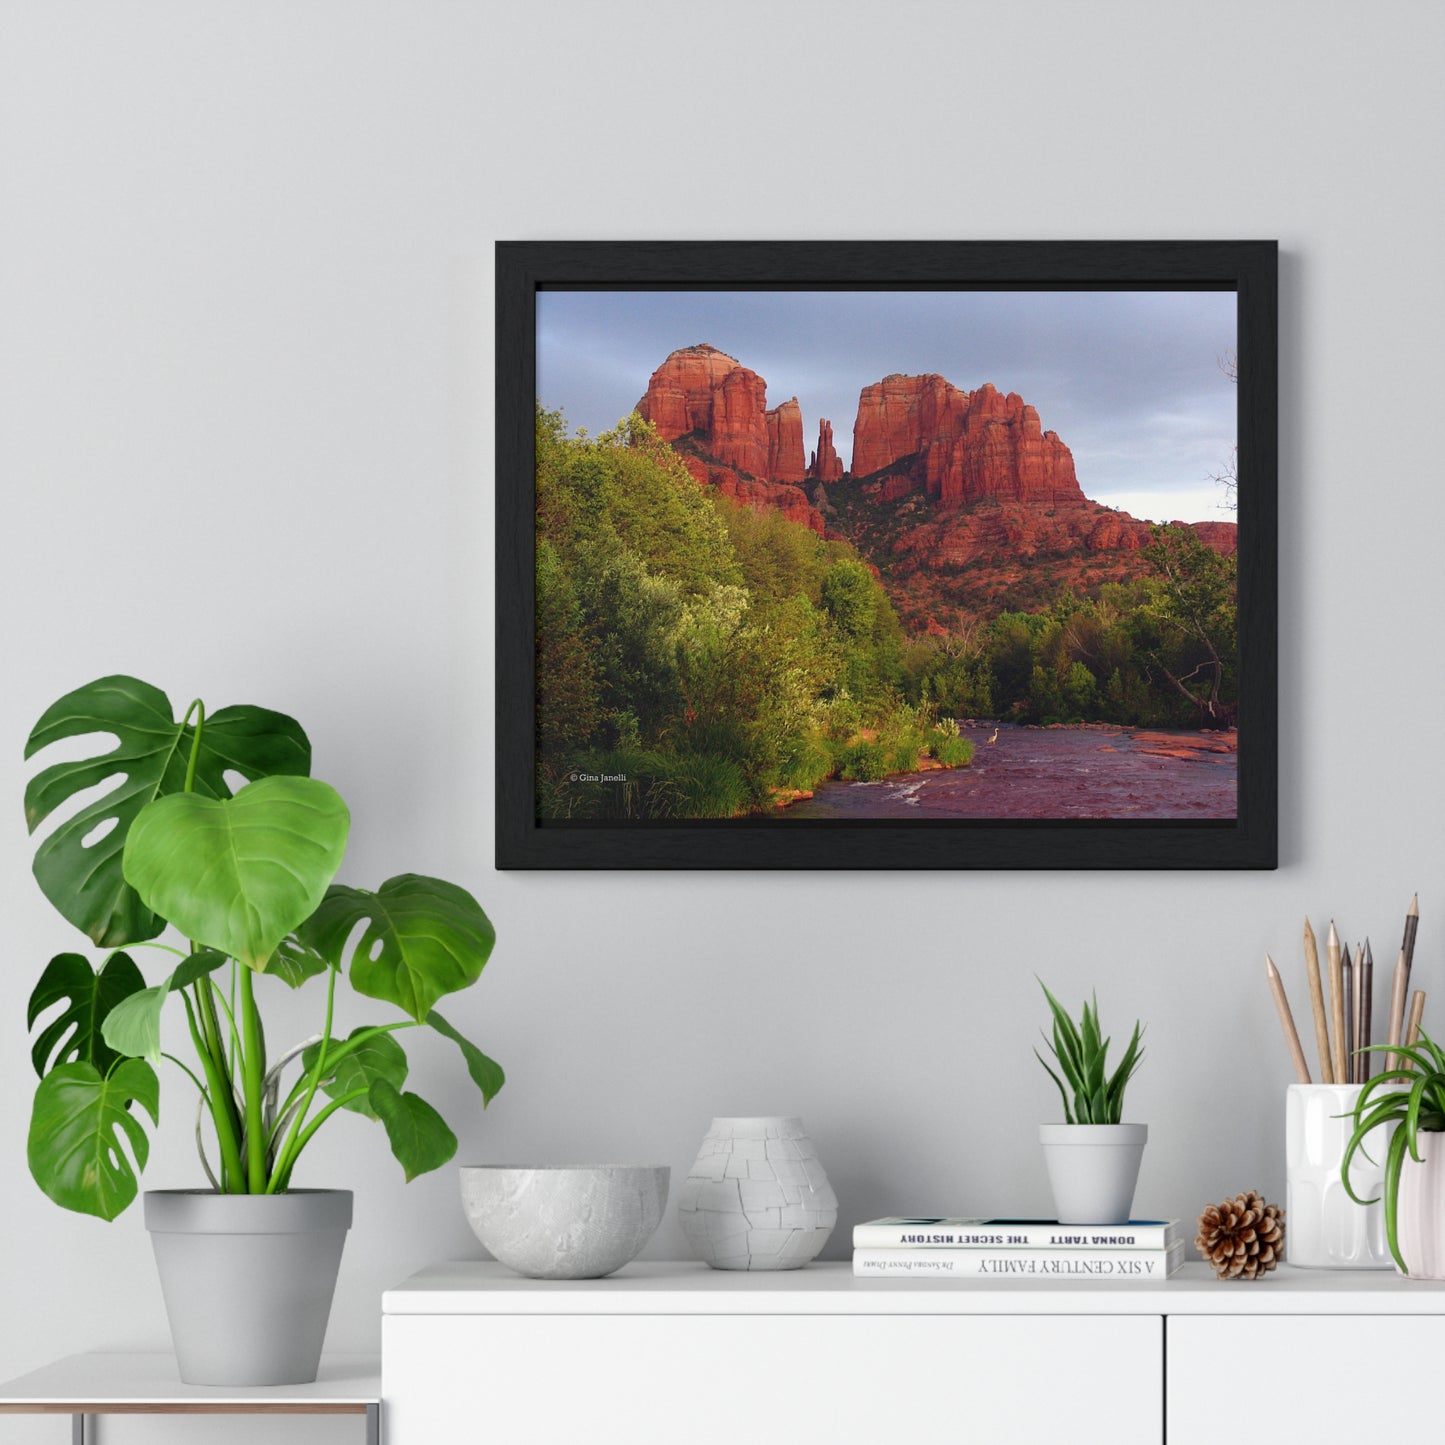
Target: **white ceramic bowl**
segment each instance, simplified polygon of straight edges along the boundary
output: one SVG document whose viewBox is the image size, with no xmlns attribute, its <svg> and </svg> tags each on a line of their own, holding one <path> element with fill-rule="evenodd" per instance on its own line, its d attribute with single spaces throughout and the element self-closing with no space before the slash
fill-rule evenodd
<svg viewBox="0 0 1445 1445">
<path fill-rule="evenodd" d="M 476 1165 L 460 1167 L 462 1205 L 471 1228 L 484 1247 L 498 1260 L 524 1276 L 546 1279 L 598 1278 L 612 1273 L 636 1257 L 660 1224 L 668 1196 L 670 1169 L 666 1166 L 509 1166 Z"/>
</svg>

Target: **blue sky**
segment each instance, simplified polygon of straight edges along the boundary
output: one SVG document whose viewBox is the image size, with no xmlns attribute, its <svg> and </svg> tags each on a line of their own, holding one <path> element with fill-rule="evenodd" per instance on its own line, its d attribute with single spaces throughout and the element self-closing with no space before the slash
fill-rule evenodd
<svg viewBox="0 0 1445 1445">
<path fill-rule="evenodd" d="M 653 370 L 676 348 L 707 341 L 765 378 L 770 407 L 796 394 L 803 411 L 805 450 L 815 446 L 820 416 L 831 419 L 838 453 L 849 464 L 859 391 L 887 374 L 936 372 L 967 391 L 989 381 L 1003 391 L 1017 391 L 1072 450 L 1085 495 L 1150 519 L 1217 520 L 1233 517 L 1221 508 L 1224 491 L 1209 479 L 1229 462 L 1235 441 L 1235 389 L 1218 364 L 1236 348 L 1234 292 L 822 291 L 545 291 L 537 300 L 538 395 L 546 406 L 563 410 L 570 425 L 596 432 L 612 426 L 636 405 Z"/>
</svg>

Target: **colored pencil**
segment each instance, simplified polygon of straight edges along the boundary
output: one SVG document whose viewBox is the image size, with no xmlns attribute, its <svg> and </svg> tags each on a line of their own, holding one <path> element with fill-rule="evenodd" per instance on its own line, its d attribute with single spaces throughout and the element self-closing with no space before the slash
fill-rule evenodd
<svg viewBox="0 0 1445 1445">
<path fill-rule="evenodd" d="M 1405 954 L 1402 948 L 1398 958 L 1392 981 L 1388 1036 L 1387 1043 L 1390 1051 L 1386 1055 L 1386 1071 L 1397 1069 L 1399 1061 L 1395 1052 L 1402 1042 L 1406 996 L 1405 988 L 1406 968 Z"/>
<path fill-rule="evenodd" d="M 1371 946 L 1367 936 L 1364 944 L 1363 965 L 1360 970 L 1361 984 L 1361 1025 L 1358 1036 L 1360 1049 L 1367 1050 L 1373 1044 L 1373 1008 L 1372 985 L 1373 963 Z M 1371 1075 L 1373 1054 L 1362 1051 L 1359 1055 L 1359 1083 L 1367 1083 Z"/>
<path fill-rule="evenodd" d="M 1404 975 L 1405 997 L 1409 999 L 1413 959 L 1419 922 L 1418 894 L 1414 895 L 1407 911 L 1402 942 L 1402 953 L 1404 960 Z"/>
<path fill-rule="evenodd" d="M 1311 1079 L 1307 1063 L 1279 973 L 1271 957 L 1266 953 L 1267 977 L 1285 1040 L 1291 1056 L 1299 1084 L 1309 1084 Z"/>
<path fill-rule="evenodd" d="M 1355 1083 L 1356 1055 L 1356 1003 L 1357 995 L 1354 982 L 1352 960 L 1347 944 L 1342 949 L 1341 973 L 1344 1022 L 1344 1081 L 1349 1084 Z"/>
<path fill-rule="evenodd" d="M 1327 960 L 1330 1007 L 1332 1072 L 1336 1083 L 1348 1082 L 1341 942 L 1335 925 L 1332 919 L 1327 937 Z"/>
<path fill-rule="evenodd" d="M 1426 997 L 1424 990 L 1416 990 L 1412 998 L 1404 1044 L 1409 1047 L 1413 1047 L 1419 1039 Z M 1407 1068 L 1412 1066 L 1407 1058 L 1402 1064 Z"/>
<path fill-rule="evenodd" d="M 1316 940 L 1308 918 L 1305 919 L 1303 935 L 1307 979 L 1313 1012 L 1321 1083 L 1334 1083 L 1329 1033 L 1324 1002 Z"/>
</svg>

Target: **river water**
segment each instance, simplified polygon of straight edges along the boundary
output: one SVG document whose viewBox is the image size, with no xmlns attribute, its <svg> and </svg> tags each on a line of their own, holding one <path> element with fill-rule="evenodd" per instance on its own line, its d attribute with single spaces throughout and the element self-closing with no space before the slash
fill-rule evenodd
<svg viewBox="0 0 1445 1445">
<path fill-rule="evenodd" d="M 891 818 L 1109 819 L 1233 819 L 1237 813 L 1235 733 L 1162 732 L 1139 729 L 1000 727 L 996 744 L 987 743 L 993 726 L 964 726 L 962 732 L 974 742 L 973 762 L 967 768 L 895 775 L 876 783 L 835 781 L 819 785 L 812 800 L 800 800 L 778 816 L 801 819 Z"/>
</svg>

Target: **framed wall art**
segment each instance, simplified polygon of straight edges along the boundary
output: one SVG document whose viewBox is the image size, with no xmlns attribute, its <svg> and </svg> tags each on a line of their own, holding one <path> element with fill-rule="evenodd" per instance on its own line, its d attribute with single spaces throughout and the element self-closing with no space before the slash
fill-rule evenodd
<svg viewBox="0 0 1445 1445">
<path fill-rule="evenodd" d="M 505 868 L 1272 868 L 1276 861 L 1276 243 L 1244 242 L 1074 242 L 507 242 L 497 245 L 497 865 Z"/>
</svg>

